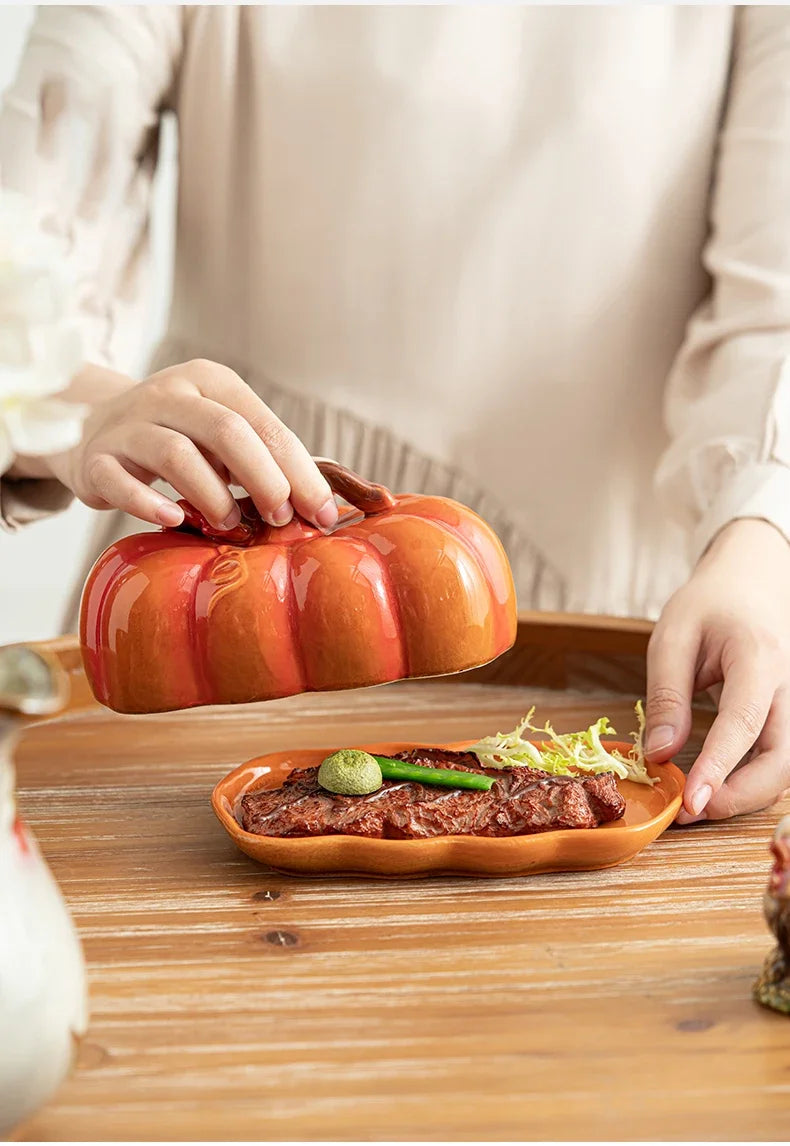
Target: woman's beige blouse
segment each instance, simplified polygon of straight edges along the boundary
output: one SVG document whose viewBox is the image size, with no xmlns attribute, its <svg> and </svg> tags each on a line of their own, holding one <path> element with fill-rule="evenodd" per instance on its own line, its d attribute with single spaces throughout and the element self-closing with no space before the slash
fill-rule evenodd
<svg viewBox="0 0 790 1146">
<path fill-rule="evenodd" d="M 718 529 L 736 516 L 765 517 L 790 537 L 790 8 L 701 7 L 284 7 L 52 7 L 41 10 L 0 122 L 2 181 L 35 196 L 69 240 L 92 358 L 123 368 L 148 319 L 148 222 L 160 116 L 168 108 L 178 116 L 180 177 L 174 296 L 168 331 L 155 366 L 202 355 L 234 366 L 309 445 L 390 485 L 453 495 L 479 509 L 501 533 L 513 562 L 521 606 L 654 615 Z M 35 515 L 56 491 L 5 481 L 1 498 L 7 526 Z"/>
</svg>

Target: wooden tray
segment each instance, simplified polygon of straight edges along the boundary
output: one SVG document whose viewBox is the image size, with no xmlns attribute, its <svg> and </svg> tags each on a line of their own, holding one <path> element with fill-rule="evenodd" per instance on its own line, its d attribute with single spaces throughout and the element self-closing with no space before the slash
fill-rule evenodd
<svg viewBox="0 0 790 1146">
<path fill-rule="evenodd" d="M 139 718 L 120 717 L 94 708 L 30 728 L 17 750 L 20 805 L 64 890 L 83 939 L 91 980 L 92 1022 L 73 1077 L 21 1133 L 27 1140 L 142 1139 L 438 1140 L 713 1139 L 783 1140 L 787 1134 L 787 1020 L 752 1004 L 749 989 L 771 944 L 760 910 L 770 862 L 766 847 L 781 808 L 733 822 L 669 830 L 635 862 L 614 869 L 502 880 L 437 879 L 390 881 L 282 877 L 243 856 L 219 825 L 208 802 L 213 785 L 235 765 L 262 753 L 355 741 L 475 738 L 493 727 L 510 727 L 532 703 L 562 731 L 579 728 L 604 711 L 621 732 L 631 727 L 633 699 L 644 692 L 644 652 L 650 625 L 586 618 L 524 617 L 515 651 L 476 678 L 389 686 L 355 693 L 299 697 L 269 705 Z M 57 653 L 70 668 L 76 707 L 87 704 L 75 643 L 64 641 Z M 677 762 L 686 767 L 711 718 L 698 708 L 691 747 Z"/>
</svg>

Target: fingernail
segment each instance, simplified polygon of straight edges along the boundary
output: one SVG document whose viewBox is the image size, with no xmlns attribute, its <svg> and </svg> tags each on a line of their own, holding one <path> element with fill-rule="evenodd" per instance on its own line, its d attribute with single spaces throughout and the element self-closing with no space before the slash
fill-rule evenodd
<svg viewBox="0 0 790 1146">
<path fill-rule="evenodd" d="M 288 523 L 293 518 L 293 510 L 290 501 L 286 501 L 271 514 L 271 521 L 274 526 L 282 526 Z"/>
<path fill-rule="evenodd" d="M 321 528 L 329 528 L 336 524 L 338 517 L 338 510 L 337 505 L 333 497 L 328 499 L 316 514 L 314 520 Z"/>
<path fill-rule="evenodd" d="M 698 815 L 705 809 L 713 794 L 712 788 L 709 784 L 704 784 L 690 797 L 690 807 L 693 814 Z"/>
<path fill-rule="evenodd" d="M 667 725 L 660 725 L 650 730 L 647 736 L 645 748 L 646 754 L 650 755 L 664 751 L 670 747 L 673 742 L 675 735 L 675 731 L 674 727 Z"/>
<path fill-rule="evenodd" d="M 158 520 L 163 526 L 170 527 L 176 527 L 183 523 L 184 517 L 183 511 L 177 506 L 171 503 L 164 503 L 158 509 L 156 515 Z"/>
<path fill-rule="evenodd" d="M 229 531 L 239 524 L 241 517 L 240 511 L 237 504 L 226 519 L 219 524 L 219 529 L 223 531 Z"/>
<path fill-rule="evenodd" d="M 704 813 L 699 815 L 694 816 L 689 813 L 685 809 L 681 809 L 678 814 L 675 822 L 680 825 L 685 826 L 697 823 L 706 819 Z"/>
</svg>

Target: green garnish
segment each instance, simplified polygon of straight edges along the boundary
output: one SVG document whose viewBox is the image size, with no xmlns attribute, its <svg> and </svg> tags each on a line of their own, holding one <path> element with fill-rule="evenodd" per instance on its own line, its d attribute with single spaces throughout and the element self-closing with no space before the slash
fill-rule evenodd
<svg viewBox="0 0 790 1146">
<path fill-rule="evenodd" d="M 376 759 L 367 752 L 353 749 L 345 749 L 336 752 L 326 758 L 320 766 L 317 779 L 320 786 L 333 793 L 344 795 L 364 795 L 377 791 L 382 785 L 382 771 Z"/>
<path fill-rule="evenodd" d="M 320 786 L 334 794 L 354 796 L 370 794 L 381 788 L 384 778 L 388 779 L 461 789 L 490 790 L 495 780 L 484 775 L 452 769 L 433 768 L 380 756 L 374 756 L 362 750 L 344 749 L 336 752 L 325 759 L 320 766 L 317 779 Z"/>
<path fill-rule="evenodd" d="M 376 756 L 374 758 L 380 767 L 384 778 L 395 780 L 419 782 L 429 785 L 488 791 L 496 781 L 492 778 L 481 774 L 453 769 L 432 768 L 409 762 Z"/>
<path fill-rule="evenodd" d="M 542 729 L 533 725 L 534 706 L 512 732 L 484 738 L 469 749 L 478 759 L 483 767 L 501 769 L 516 766 L 525 766 L 543 770 L 555 775 L 573 775 L 582 772 L 591 773 L 614 772 L 619 778 L 653 786 L 658 780 L 649 776 L 644 757 L 643 740 L 645 721 L 642 702 L 638 701 L 635 707 L 639 731 L 631 734 L 635 742 L 628 754 L 624 756 L 618 749 L 607 749 L 600 736 L 617 734 L 604 716 L 584 731 L 558 735 L 548 721 Z M 530 732 L 547 742 L 542 748 L 521 737 L 524 732 Z"/>
</svg>

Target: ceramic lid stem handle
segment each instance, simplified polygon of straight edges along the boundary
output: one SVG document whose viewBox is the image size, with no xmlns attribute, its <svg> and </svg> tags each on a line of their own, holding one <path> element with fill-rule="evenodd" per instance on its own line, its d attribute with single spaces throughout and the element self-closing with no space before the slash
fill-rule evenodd
<svg viewBox="0 0 790 1146">
<path fill-rule="evenodd" d="M 397 504 L 397 500 L 386 487 L 368 481 L 331 459 L 315 458 L 317 466 L 327 480 L 333 492 L 367 516 L 384 512 Z M 271 532 L 260 519 L 249 498 L 245 498 L 239 504 L 243 518 L 233 529 L 219 532 L 209 524 L 201 513 L 185 500 L 179 500 L 178 504 L 184 512 L 184 519 L 181 525 L 167 528 L 170 532 L 199 533 L 215 543 L 242 546 L 255 544 L 262 529 Z"/>
<path fill-rule="evenodd" d="M 334 492 L 350 504 L 367 515 L 373 515 L 395 507 L 397 500 L 385 486 L 370 482 L 333 460 L 315 457 L 314 461 Z"/>
</svg>

